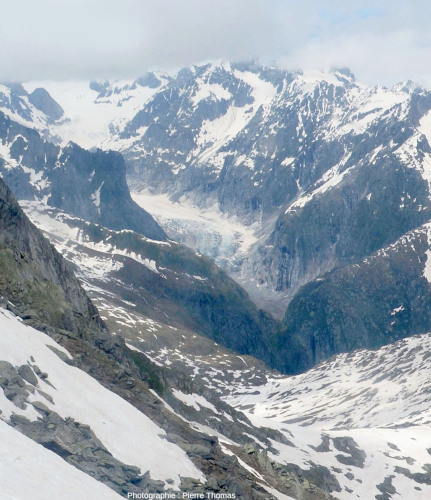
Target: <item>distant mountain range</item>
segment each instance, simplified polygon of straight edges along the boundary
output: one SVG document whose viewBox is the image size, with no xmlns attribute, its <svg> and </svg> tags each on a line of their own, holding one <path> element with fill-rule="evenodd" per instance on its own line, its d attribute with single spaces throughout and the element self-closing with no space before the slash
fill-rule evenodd
<svg viewBox="0 0 431 500">
<path fill-rule="evenodd" d="M 323 73 L 293 73 L 252 63 L 234 64 L 222 61 L 181 70 L 176 76 L 153 72 L 130 82 L 46 82 L 0 85 L 0 321 L 0 445 L 2 449 L 0 490 L 12 498 L 19 482 L 23 498 L 77 498 L 84 487 L 93 497 L 124 498 L 131 492 L 151 494 L 182 491 L 200 494 L 216 493 L 246 499 L 362 499 L 429 498 L 431 479 L 429 424 L 429 337 L 431 330 L 430 258 L 431 92 L 409 82 L 390 89 L 361 85 L 347 69 Z"/>
<path fill-rule="evenodd" d="M 347 69 L 323 73 L 292 73 L 255 64 L 233 64 L 223 61 L 184 69 L 174 76 L 154 72 L 131 82 L 92 82 L 86 87 L 65 82 L 44 84 L 65 111 L 56 121 L 47 113 L 44 121 L 29 97 L 39 88 L 27 83 L 28 92 L 6 87 L 3 109 L 10 117 L 17 117 L 18 107 L 10 104 L 22 98 L 27 105 L 20 120 L 38 113 L 39 119 L 31 122 L 39 132 L 66 144 L 54 148 L 51 163 L 33 166 L 35 154 L 18 136 L 25 133 L 16 130 L 4 143 L 6 163 L 23 157 L 30 182 L 13 181 L 19 169 L 3 168 L 5 178 L 20 198 L 49 196 L 48 204 L 113 229 L 129 228 L 155 239 L 163 239 L 163 231 L 139 213 L 128 197 L 123 176 L 104 179 L 90 163 L 107 165 L 102 152 L 87 153 L 67 141 L 82 139 L 81 124 L 89 126 L 83 144 L 118 150 L 124 155 L 127 179 L 133 198 L 154 215 L 169 236 L 213 258 L 247 291 L 258 306 L 283 319 L 282 331 L 270 336 L 277 346 L 272 365 L 286 372 L 305 369 L 333 354 L 359 347 L 376 347 L 410 334 L 427 332 L 431 327 L 428 317 L 429 287 L 424 272 L 428 254 L 422 253 L 412 277 L 411 266 L 397 265 L 397 283 L 414 282 L 407 293 L 381 291 L 380 307 L 376 310 L 374 296 L 383 280 L 364 272 L 358 279 L 357 266 L 366 266 L 369 258 L 382 270 L 392 265 L 385 249 L 430 220 L 430 176 L 431 92 L 410 82 L 389 89 L 359 84 Z M 402 306 L 410 319 L 400 328 L 392 326 L 392 310 Z M 121 160 L 111 154 L 112 171 L 122 171 Z M 87 166 L 72 174 L 67 162 Z M 65 158 L 63 170 L 53 167 Z M 421 321 L 416 321 L 418 307 L 422 312 Z M 63 190 L 74 183 L 83 187 Z M 113 181 L 117 195 L 107 186 Z M 337 283 L 342 275 L 342 292 Z"/>
</svg>

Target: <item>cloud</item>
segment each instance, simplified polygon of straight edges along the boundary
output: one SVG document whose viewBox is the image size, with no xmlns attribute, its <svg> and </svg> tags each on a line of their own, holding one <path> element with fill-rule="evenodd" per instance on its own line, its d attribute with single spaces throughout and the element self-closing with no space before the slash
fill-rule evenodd
<svg viewBox="0 0 431 500">
<path fill-rule="evenodd" d="M 410 79 L 431 87 L 431 70 L 427 64 L 431 55 L 431 37 L 427 22 L 431 13 L 431 6 L 420 1 L 413 6 L 408 4 L 395 8 L 391 2 L 378 2 L 379 7 L 366 6 L 364 2 L 357 2 L 344 9 L 325 11 L 320 11 L 321 20 L 316 24 L 316 32 L 300 45 L 290 49 L 279 61 L 283 66 L 290 68 L 312 68 L 327 69 L 331 67 L 349 67 L 357 75 L 358 79 L 367 83 L 387 85 Z"/>
<path fill-rule="evenodd" d="M 387 0 L 376 2 L 365 1 L 281 0 L 118 0 L 21 0 L 3 5 L 0 23 L 0 50 L 1 80 L 135 77 L 151 69 L 173 70 L 189 64 L 195 64 L 212 59 L 240 60 L 258 58 L 264 62 L 277 61 L 290 68 L 346 66 L 367 82 L 389 84 L 409 78 L 431 83 L 426 64 L 430 56 L 431 40 L 427 23 L 431 13 L 431 6 L 423 0 L 396 6 Z"/>
</svg>

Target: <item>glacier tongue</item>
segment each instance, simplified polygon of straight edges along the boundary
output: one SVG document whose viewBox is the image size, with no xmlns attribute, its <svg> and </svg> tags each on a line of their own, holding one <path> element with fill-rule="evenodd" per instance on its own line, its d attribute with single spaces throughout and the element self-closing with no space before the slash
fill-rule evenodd
<svg viewBox="0 0 431 500">
<path fill-rule="evenodd" d="M 177 202 L 170 199 L 168 195 L 158 194 L 152 194 L 146 190 L 131 192 L 132 197 L 140 206 L 145 207 L 163 228 L 171 238 L 192 248 L 199 253 L 211 257 L 223 268 L 233 272 L 240 262 L 245 256 L 252 245 L 258 241 L 257 233 L 260 229 L 258 223 L 248 226 L 244 225 L 235 217 L 229 217 L 221 213 L 217 207 L 202 209 L 195 206 L 188 200 L 182 199 Z"/>
</svg>

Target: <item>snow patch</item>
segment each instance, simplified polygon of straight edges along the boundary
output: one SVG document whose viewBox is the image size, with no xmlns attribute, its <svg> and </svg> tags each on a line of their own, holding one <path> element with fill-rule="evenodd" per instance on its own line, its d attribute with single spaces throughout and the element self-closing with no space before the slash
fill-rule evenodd
<svg viewBox="0 0 431 500">
<path fill-rule="evenodd" d="M 98 210 L 100 215 L 100 196 L 101 190 L 103 186 L 105 181 L 103 181 L 99 188 L 91 195 L 91 200 L 92 198 L 93 203 L 96 207 Z"/>
<path fill-rule="evenodd" d="M 428 248 L 425 253 L 427 259 L 426 259 L 424 268 L 423 275 L 427 280 L 430 284 L 431 282 L 431 227 L 428 227 L 427 233 L 428 247 Z"/>
<path fill-rule="evenodd" d="M 228 90 L 223 88 L 223 86 L 219 84 L 215 84 L 201 83 L 195 93 L 191 99 L 192 103 L 196 106 L 203 100 L 210 98 L 215 101 L 228 100 L 232 98 L 232 94 Z"/>
<path fill-rule="evenodd" d="M 176 389 L 173 389 L 173 393 L 176 398 L 181 401 L 185 404 L 194 408 L 195 410 L 200 411 L 202 406 L 209 409 L 214 413 L 219 414 L 219 412 L 213 404 L 207 401 L 204 397 L 194 393 L 188 394 L 182 392 Z"/>
</svg>

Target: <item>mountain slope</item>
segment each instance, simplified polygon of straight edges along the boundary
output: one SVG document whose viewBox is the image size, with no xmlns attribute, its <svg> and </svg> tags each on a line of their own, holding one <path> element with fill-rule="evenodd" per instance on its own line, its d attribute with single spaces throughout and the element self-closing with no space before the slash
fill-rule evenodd
<svg viewBox="0 0 431 500">
<path fill-rule="evenodd" d="M 268 498 L 268 494 L 258 488 L 262 488 L 277 498 L 286 498 L 282 495 L 293 495 L 302 498 L 332 498 L 329 494 L 334 484 L 328 480 L 328 473 L 320 470 L 309 473 L 297 468 L 289 473 L 292 480 L 297 482 L 294 488 L 287 486 L 280 477 L 286 470 L 276 464 L 269 466 L 265 458 L 268 450 L 276 451 L 270 440 L 274 440 L 281 443 L 287 442 L 285 437 L 277 431 L 255 428 L 241 415 L 233 412 L 231 407 L 221 405 L 217 391 L 208 390 L 204 379 L 191 380 L 184 373 L 191 373 L 178 364 L 176 369 L 170 366 L 170 355 L 166 360 L 167 370 L 150 368 L 143 363 L 143 358 L 137 358 L 152 387 L 158 391 L 158 400 L 162 396 L 161 402 L 170 411 L 175 410 L 187 425 L 174 429 L 171 421 L 168 428 L 169 439 L 188 450 L 193 450 L 201 457 L 209 456 L 208 444 L 201 443 L 204 448 L 183 444 L 190 431 L 203 433 L 217 436 L 222 452 L 233 457 L 238 457 L 240 465 L 252 474 L 252 490 L 242 490 L 245 480 L 231 472 L 235 470 L 234 461 L 226 464 L 220 456 L 221 463 L 229 467 L 229 474 L 213 471 L 213 477 L 219 485 L 215 491 L 224 491 L 217 489 L 226 482 L 227 491 L 236 491 L 239 498 Z M 171 330 L 173 337 L 173 350 L 180 355 L 180 349 L 187 356 L 189 352 L 186 337 L 188 333 L 177 324 L 168 324 L 169 316 L 164 316 L 165 326 L 144 316 L 137 300 L 133 304 L 115 288 L 111 288 L 112 279 L 104 283 L 101 275 L 97 281 L 81 267 L 81 272 L 92 289 L 92 295 L 99 296 L 99 300 L 112 328 L 126 335 L 128 345 L 136 352 L 146 352 L 151 358 L 158 354 L 149 352 L 151 337 L 160 338 L 158 347 L 163 346 L 162 351 L 166 351 L 165 334 L 162 329 Z M 67 246 L 65 223 L 69 226 L 73 223 L 67 215 L 57 214 L 51 221 L 50 226 L 39 211 L 37 217 L 53 235 L 53 226 L 57 226 L 57 245 L 61 240 L 66 255 L 83 255 L 82 248 L 74 249 Z M 241 357 L 216 348 L 221 352 L 208 364 L 215 369 L 212 378 L 215 382 L 222 378 L 227 358 L 237 357 L 236 365 L 242 366 L 246 361 Z M 95 352 L 82 358 L 81 364 L 89 364 L 92 374 L 108 382 L 106 365 L 101 369 L 93 360 L 99 358 Z M 192 341 L 201 352 L 211 345 L 196 337 L 202 331 L 198 328 L 196 332 L 191 332 Z M 162 420 L 166 429 L 166 415 L 160 415 L 160 403 L 154 407 L 154 394 L 150 416 L 158 421 Z M 170 270 L 156 266 L 154 261 L 153 267 L 168 276 Z M 128 390 L 130 378 L 126 378 L 120 390 Z M 122 307 L 112 307 L 116 304 L 113 292 L 118 293 L 117 304 L 122 300 Z M 256 372 L 243 374 L 257 382 Z M 115 255 L 111 246 L 111 251 L 104 259 L 108 261 Z M 141 386 L 137 385 L 136 389 L 143 398 L 145 394 Z M 63 227 L 63 239 L 59 238 L 59 226 Z M 135 405 L 138 393 L 132 389 Z M 91 240 L 86 242 L 86 247 L 93 246 Z M 158 247 L 166 247 L 166 243 L 157 243 Z M 127 258 L 138 259 L 138 253 Z M 259 370 L 265 374 L 264 366 L 260 365 Z M 92 256 L 100 258 L 100 250 Z M 217 358 L 221 358 L 218 367 L 215 363 Z M 307 481 L 295 478 L 303 477 L 304 473 Z M 75 358 L 77 353 L 75 345 L 73 352 Z M 239 486 L 233 486 L 234 481 L 239 482 Z M 247 358 L 251 365 L 256 362 Z M 216 465 L 220 462 L 216 454 Z M 195 279 L 204 277 L 195 275 Z M 33 214 L 37 213 L 33 206 Z M 88 269 L 96 269 L 92 265 Z M 148 413 L 148 406 L 144 411 Z"/>
<path fill-rule="evenodd" d="M 267 362 L 271 362 L 271 355 L 267 343 L 271 332 L 276 331 L 279 325 L 267 315 L 258 310 L 239 286 L 208 259 L 197 255 L 185 247 L 173 242 L 155 242 L 130 231 L 116 232 L 69 216 L 61 211 L 50 209 L 34 202 L 22 202 L 27 212 L 63 254 L 68 259 L 75 264 L 78 274 L 90 292 L 97 296 L 102 289 L 106 298 L 117 296 L 127 303 L 133 303 L 135 312 L 149 316 L 152 321 L 166 323 L 174 327 L 180 326 L 193 330 L 243 354 L 251 354 Z"/>
<path fill-rule="evenodd" d="M 335 353 L 362 347 L 376 347 L 404 336 L 429 331 L 430 325 L 426 318 L 429 290 L 420 268 L 415 270 L 415 284 L 398 300 L 412 304 L 412 312 L 398 328 L 391 326 L 390 313 L 397 305 L 390 306 L 386 298 L 395 294 L 392 289 L 411 279 L 410 259 L 416 259 L 416 255 L 409 255 L 395 265 L 383 256 L 378 271 L 374 268 L 360 275 L 349 267 L 336 285 L 329 285 L 324 273 L 334 270 L 332 276 L 341 276 L 339 267 L 360 265 L 362 261 L 430 220 L 430 176 L 429 113 L 431 109 L 431 97 L 428 91 L 409 83 L 388 89 L 360 85 L 349 72 L 339 71 L 324 74 L 290 73 L 254 66 L 220 63 L 182 71 L 154 96 L 114 140 L 125 156 L 135 199 L 148 201 L 151 192 L 168 194 L 173 202 L 203 207 L 203 215 L 214 207 L 226 216 L 235 216 L 254 231 L 255 243 L 239 256 L 224 246 L 226 258 L 196 236 L 184 240 L 204 251 L 211 252 L 247 290 L 256 303 L 277 315 L 286 315 L 286 330 L 273 345 L 276 360 L 274 365 L 283 371 L 303 370 Z M 164 225 L 173 235 L 181 234 L 184 221 L 175 226 L 172 216 Z M 418 313 L 425 316 L 420 322 L 415 319 Z M 357 293 L 358 281 L 365 292 Z M 139 191 L 143 186 L 147 195 L 140 196 Z M 384 273 L 390 267 L 391 279 Z M 163 222 L 163 209 L 158 219 Z"/>
<path fill-rule="evenodd" d="M 48 230 L 70 259 L 74 260 L 101 305 L 108 322 L 127 336 L 128 349 L 119 336 L 109 336 L 99 319 L 94 318 L 100 331 L 85 341 L 72 332 L 46 329 L 61 343 L 57 344 L 22 324 L 8 312 L 1 311 L 2 331 L 8 332 L 13 341 L 3 336 L 2 390 L 2 415 L 25 434 L 37 433 L 37 441 L 94 474 L 124 496 L 127 491 L 154 492 L 179 488 L 185 491 L 234 493 L 240 498 L 292 497 L 309 499 L 330 498 L 429 498 L 429 438 L 428 365 L 429 335 L 409 338 L 375 352 L 363 351 L 341 355 L 298 377 L 285 377 L 266 371 L 262 365 L 216 346 L 207 339 L 205 355 L 197 350 L 197 336 L 205 325 L 196 320 L 186 324 L 172 324 L 171 310 L 165 307 L 175 281 L 179 281 L 178 290 L 209 292 L 213 266 L 182 249 L 170 254 L 165 250 L 174 242 L 153 242 L 127 231 L 117 232 L 79 220 L 51 208 Z M 371 337 L 389 341 L 401 335 L 428 328 L 427 302 L 428 298 L 428 225 L 365 258 L 354 257 L 354 262 L 335 269 L 312 284 L 290 304 L 300 312 L 315 309 L 330 322 L 336 296 L 344 317 L 336 317 L 329 336 L 317 314 L 297 323 L 298 337 L 310 343 L 305 349 L 313 363 L 329 355 L 338 341 L 337 326 L 346 322 L 345 333 L 353 324 Z M 151 437 L 154 448 L 172 445 L 178 458 L 193 478 L 179 477 L 155 461 L 143 462 L 140 454 L 133 455 L 135 428 L 131 435 L 117 423 L 130 449 L 124 450 L 113 432 L 107 438 L 101 425 L 102 407 L 87 409 L 67 389 L 88 393 L 78 384 L 84 380 L 95 400 L 111 401 L 147 432 L 140 443 Z M 65 384 L 63 374 L 74 368 L 93 374 L 100 384 L 74 371 L 73 384 Z M 162 292 L 152 304 L 133 304 L 138 290 L 147 301 L 158 289 Z M 16 267 L 20 253 L 13 250 L 15 237 L 12 230 L 7 245 L 12 245 L 10 264 Z M 418 225 L 423 221 L 412 190 L 409 194 Z M 46 211 L 29 206 L 41 221 Z M 341 349 L 353 339 L 346 336 L 335 348 Z M 11 211 L 8 226 L 20 228 Z M 14 310 L 29 320 L 18 302 Z M 333 189 L 316 192 L 315 201 Z M 75 440 L 64 446 L 64 437 L 72 435 Z M 322 342 L 312 349 L 312 335 Z M 229 283 L 221 273 L 217 285 Z M 293 318 L 286 317 L 286 325 L 294 327 Z M 340 187 L 346 186 L 347 174 L 341 178 Z M 170 345 L 163 342 L 171 331 Z M 47 343 L 56 349 L 57 355 L 46 347 Z M 17 249 L 25 248 L 26 237 Z M 161 286 L 169 276 L 171 284 Z M 118 396 L 103 392 L 109 388 Z M 109 414 L 105 425 L 113 423 Z M 336 292 L 343 287 L 345 296 Z M 121 278 L 120 282 L 104 278 Z M 158 318 L 146 317 L 150 312 Z M 220 402 L 220 393 L 227 404 Z M 377 291 L 381 300 L 375 301 Z"/>
<path fill-rule="evenodd" d="M 67 500 L 75 500 L 84 490 L 89 495 L 96 498 L 118 499 L 123 498 L 101 483 L 94 480 L 84 473 L 69 465 L 59 457 L 34 442 L 0 420 L 0 429 L 2 453 L 1 465 L 2 473 L 1 487 L 4 497 L 10 499 L 24 498 L 30 496 L 38 500 L 45 500 L 49 498 L 61 497 Z"/>
<path fill-rule="evenodd" d="M 184 70 L 151 98 L 137 115 L 109 144 L 122 151 L 126 159 L 132 190 L 167 194 L 175 201 L 189 200 L 197 207 L 206 208 L 216 206 L 225 214 L 238 217 L 245 224 L 261 224 L 254 228 L 257 242 L 250 253 L 232 267 L 228 259 L 224 263 L 236 279 L 243 284 L 258 303 L 279 314 L 283 313 L 279 304 L 266 298 L 275 290 L 285 307 L 300 287 L 341 263 L 353 262 L 394 241 L 403 234 L 429 220 L 427 113 L 431 108 L 430 92 L 410 84 L 387 89 L 361 85 L 347 72 L 293 74 L 257 66 L 220 63 Z"/>
<path fill-rule="evenodd" d="M 372 499 L 410 498 L 425 499 L 429 494 L 430 442 L 428 428 L 430 420 L 429 387 L 429 350 L 430 334 L 405 339 L 375 351 L 363 350 L 337 356 L 304 374 L 294 377 L 276 377 L 258 387 L 231 386 L 231 392 L 225 400 L 244 411 L 254 424 L 280 429 L 296 444 L 296 449 L 279 447 L 280 454 L 293 463 L 311 466 L 323 465 L 333 472 L 342 488 L 334 495 L 341 499 L 361 498 Z"/>
<path fill-rule="evenodd" d="M 65 262 L 50 244 L 29 221 L 19 206 L 13 195 L 2 179 L 0 179 L 0 224 L 1 266 L 2 270 L 0 290 L 4 301 L 9 300 L 8 306 L 30 320 L 68 330 L 82 336 L 92 331 L 102 333 L 106 330 L 98 315 L 96 310 L 73 273 L 71 266 Z"/>
<path fill-rule="evenodd" d="M 3 302 L 19 316 L 0 309 L 0 387 L 1 419 L 77 468 L 102 482 L 124 497 L 130 492 L 187 491 L 200 493 L 207 491 L 229 492 L 241 498 L 268 498 L 268 491 L 256 482 L 252 472 L 241 464 L 241 444 L 233 456 L 211 433 L 211 428 L 200 427 L 186 420 L 166 403 L 176 390 L 171 386 L 175 380 L 184 391 L 186 380 L 182 374 L 166 376 L 142 354 L 128 348 L 119 336 L 111 335 L 66 263 L 24 215 L 6 185 L 2 182 L 2 239 L 1 257 L 8 260 L 8 284 L 3 289 Z M 7 431 L 4 446 L 11 440 L 23 446 L 23 451 L 35 448 L 16 434 Z M 54 288 L 55 293 L 40 303 L 45 287 Z M 222 415 L 216 419 L 227 428 L 226 422 L 234 417 Z M 34 467 L 25 487 L 34 486 L 34 471 L 39 469 Z M 90 491 L 104 491 L 89 482 Z M 248 423 L 233 426 L 239 437 L 242 433 L 237 427 Z M 253 431 L 264 440 L 268 439 L 258 430 Z M 23 468 L 7 468 L 15 474 Z M 35 330 L 28 325 L 35 325 L 47 333 Z M 225 405 L 229 414 L 237 414 Z M 143 447 L 152 452 L 142 454 Z M 35 455 L 45 458 L 44 451 Z M 61 467 L 62 475 L 68 470 Z M 56 462 L 48 459 L 47 465 Z"/>
<path fill-rule="evenodd" d="M 297 294 L 289 305 L 284 319 L 285 329 L 278 337 L 275 366 L 283 371 L 287 367 L 294 371 L 308 368 L 338 352 L 348 352 L 361 347 L 376 348 L 404 337 L 430 331 L 431 327 L 431 300 L 429 276 L 429 268 L 430 222 L 408 233 L 391 245 L 354 264 L 335 269 L 321 278 L 304 286 Z M 300 356 L 292 350 L 292 341 L 299 346 Z"/>
</svg>

